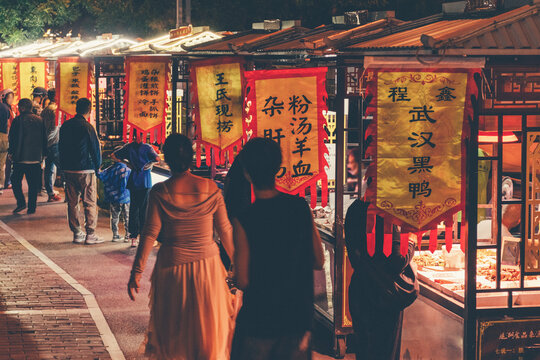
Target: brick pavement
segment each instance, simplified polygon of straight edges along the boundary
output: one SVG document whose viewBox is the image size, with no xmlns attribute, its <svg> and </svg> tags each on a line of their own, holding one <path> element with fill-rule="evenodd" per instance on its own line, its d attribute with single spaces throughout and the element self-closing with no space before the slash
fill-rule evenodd
<svg viewBox="0 0 540 360">
<path fill-rule="evenodd" d="M 55 271 L 2 227 L 0 227 L 0 360 L 38 359 L 111 359 L 101 333 L 83 295 L 72 286 Z"/>
</svg>

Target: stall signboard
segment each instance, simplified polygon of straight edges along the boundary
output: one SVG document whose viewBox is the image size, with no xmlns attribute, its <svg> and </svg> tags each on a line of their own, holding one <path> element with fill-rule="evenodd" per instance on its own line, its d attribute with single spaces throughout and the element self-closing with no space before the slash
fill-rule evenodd
<svg viewBox="0 0 540 360">
<path fill-rule="evenodd" d="M 321 179 L 322 207 L 326 206 L 328 190 L 327 175 L 325 169 L 328 165 L 325 156 L 328 152 L 325 142 L 327 135 L 325 130 L 326 120 L 324 115 L 326 111 L 326 90 L 325 85 L 327 68 L 315 68 L 272 70 L 265 70 L 246 72 L 247 87 L 246 92 L 245 138 L 258 137 L 270 138 L 280 144 L 283 156 L 282 168 L 277 175 L 276 185 L 281 191 L 291 194 L 305 195 L 305 189 L 310 188 L 311 206 L 315 207 L 317 203 L 317 181 Z"/>
<path fill-rule="evenodd" d="M 480 321 L 479 326 L 479 344 L 478 348 L 479 354 L 479 360 L 496 359 L 503 360 L 526 359 L 537 359 L 540 355 L 540 319 L 503 319 L 505 320 Z"/>
<path fill-rule="evenodd" d="M 406 69 L 371 68 L 367 70 L 367 97 L 372 97 L 366 114 L 374 117 L 366 132 L 366 140 L 369 144 L 365 155 L 374 158 L 366 176 L 372 180 L 366 191 L 366 198 L 371 204 L 372 213 L 382 216 L 385 220 L 385 254 L 389 255 L 391 248 L 391 225 L 402 226 L 402 253 L 407 251 L 408 232 L 417 233 L 420 239 L 424 231 L 430 231 L 431 242 L 436 241 L 436 230 L 439 223 L 444 220 L 446 227 L 446 244 L 449 252 L 452 245 L 452 223 L 453 215 L 464 208 L 466 181 L 466 149 L 464 140 L 467 135 L 468 122 L 472 117 L 471 93 L 477 89 L 473 77 L 475 69 Z M 374 241 L 374 232 L 367 238 Z M 371 253 L 375 246 L 369 246 Z"/>
<path fill-rule="evenodd" d="M 18 103 L 19 99 L 20 99 L 19 94 L 20 94 L 19 87 L 19 63 L 17 59 L 0 59 L 1 69 L 1 73 L 2 89 L 11 89 L 14 93 L 14 104 Z"/>
<path fill-rule="evenodd" d="M 31 98 L 34 88 L 39 87 L 47 88 L 48 78 L 48 62 L 42 58 L 25 58 L 23 59 L 19 59 L 19 84 L 20 98 Z"/>
<path fill-rule="evenodd" d="M 170 68 L 170 57 L 164 56 L 134 56 L 126 58 L 125 64 L 126 74 L 125 97 L 126 95 L 125 107 L 124 136 L 125 141 L 132 141 L 135 130 L 138 137 L 145 141 L 149 138 L 150 143 L 158 142 L 163 143 L 166 137 L 166 116 L 167 96 Z"/>
<path fill-rule="evenodd" d="M 76 102 L 81 98 L 86 98 L 91 99 L 91 65 L 89 60 L 76 57 L 71 57 L 67 58 L 59 58 L 57 61 L 55 76 L 56 90 L 56 100 L 58 107 L 58 111 L 61 116 L 73 117 L 76 113 Z"/>
<path fill-rule="evenodd" d="M 197 135 L 196 140 L 196 152 L 197 166 L 201 166 L 201 159 L 202 149 L 205 149 L 207 165 L 210 165 L 211 157 L 209 151 L 213 151 L 214 162 L 218 165 L 225 162 L 225 154 L 232 162 L 235 147 L 238 151 L 242 144 L 243 127 L 242 123 L 243 109 L 243 100 L 242 96 L 244 67 L 242 60 L 235 58 L 218 58 L 214 59 L 197 61 L 191 65 L 191 78 L 193 86 L 192 92 L 193 118 L 196 128 Z"/>
</svg>

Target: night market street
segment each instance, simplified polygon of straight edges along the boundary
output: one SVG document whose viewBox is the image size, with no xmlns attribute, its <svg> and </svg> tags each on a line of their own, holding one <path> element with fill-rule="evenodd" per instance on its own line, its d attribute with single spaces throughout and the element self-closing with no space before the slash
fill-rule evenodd
<svg viewBox="0 0 540 360">
<path fill-rule="evenodd" d="M 145 359 L 138 354 L 149 320 L 148 299 L 150 270 L 143 275 L 142 290 L 135 302 L 129 300 L 126 290 L 127 281 L 136 249 L 130 247 L 128 243 L 111 243 L 108 215 L 100 210 L 98 234 L 107 240 L 104 244 L 89 246 L 72 244 L 66 217 L 66 203 L 46 203 L 46 196 L 39 196 L 37 212 L 33 215 L 11 215 L 15 204 L 11 190 L 5 190 L 0 197 L 0 277 L 0 359 Z M 156 256 L 152 255 L 149 261 L 149 268 L 153 267 Z M 331 359 L 331 357 L 315 354 L 314 359 Z"/>
</svg>

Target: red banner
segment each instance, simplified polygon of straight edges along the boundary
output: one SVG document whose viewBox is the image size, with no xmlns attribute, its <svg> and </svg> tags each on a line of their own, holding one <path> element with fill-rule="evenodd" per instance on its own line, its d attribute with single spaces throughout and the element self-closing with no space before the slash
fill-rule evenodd
<svg viewBox="0 0 540 360">
<path fill-rule="evenodd" d="M 396 69 L 377 68 L 366 70 L 367 82 L 367 97 L 372 97 L 366 115 L 372 115 L 373 119 L 366 132 L 366 140 L 369 144 L 365 154 L 373 160 L 365 176 L 372 180 L 366 191 L 366 200 L 370 202 L 370 217 L 381 216 L 385 219 L 384 253 L 389 256 L 392 225 L 401 225 L 401 253 L 406 252 L 410 233 L 416 234 L 419 242 L 425 232 L 430 231 L 430 250 L 437 236 L 433 232 L 442 221 L 445 225 L 445 239 L 448 252 L 452 246 L 453 215 L 464 209 L 466 182 L 466 149 L 464 139 L 468 137 L 468 123 L 474 117 L 471 96 L 477 96 L 477 88 L 474 78 L 475 69 L 414 69 L 400 68 Z M 368 219 L 373 228 L 367 232 L 374 232 L 374 219 Z"/>
<path fill-rule="evenodd" d="M 126 100 L 124 106 L 125 113 L 124 128 L 124 140 L 128 142 L 132 141 L 133 135 L 133 131 L 137 130 L 137 137 L 142 138 L 145 142 L 149 134 L 151 143 L 156 141 L 162 143 L 165 141 L 166 131 L 167 90 L 170 77 L 170 57 L 162 56 L 134 56 L 126 58 L 125 65 L 126 77 L 125 94 Z"/>
<path fill-rule="evenodd" d="M 48 66 L 48 61 L 42 58 L 23 58 L 19 60 L 19 69 L 18 73 L 19 77 L 19 83 L 20 98 L 32 98 L 32 95 L 34 88 L 39 87 L 48 88 L 48 75 L 49 71 Z"/>
<path fill-rule="evenodd" d="M 207 60 L 197 61 L 192 64 L 190 70 L 192 89 L 193 118 L 196 128 L 196 150 L 197 166 L 201 166 L 201 155 L 203 146 L 206 153 L 206 162 L 209 167 L 211 163 L 210 151 L 213 151 L 215 161 L 218 165 L 225 162 L 225 154 L 228 154 L 228 159 L 232 162 L 235 147 L 238 152 L 242 144 L 243 127 L 242 123 L 243 109 L 243 102 L 242 93 L 244 82 L 244 65 L 242 60 L 235 58 L 218 58 Z"/>
<path fill-rule="evenodd" d="M 311 206 L 315 207 L 317 203 L 317 182 L 321 179 L 321 201 L 323 208 L 327 203 L 328 187 L 325 169 L 327 162 L 324 155 L 329 152 L 325 144 L 328 135 L 325 130 L 326 120 L 323 114 L 327 109 L 326 104 L 326 90 L 325 85 L 327 68 L 308 68 L 304 69 L 268 70 L 245 72 L 247 83 L 246 91 L 245 120 L 245 136 L 246 140 L 252 137 L 264 137 L 272 139 L 280 144 L 283 156 L 282 170 L 277 175 L 276 184 L 279 190 L 291 194 L 298 194 L 305 197 L 305 189 L 310 187 Z"/>
<path fill-rule="evenodd" d="M 19 67 L 19 63 L 18 59 L 0 59 L 1 69 L 1 84 L 2 89 L 11 89 L 14 93 L 14 104 L 17 104 L 20 99 Z"/>
<path fill-rule="evenodd" d="M 92 92 L 91 93 L 92 72 L 92 68 L 90 60 L 77 57 L 68 57 L 66 58 L 59 58 L 57 61 L 55 74 L 56 92 L 56 102 L 58 106 L 58 112 L 60 116 L 64 115 L 68 117 L 73 117 L 76 113 L 76 103 L 78 99 L 86 97 L 91 100 Z M 56 117 L 58 122 L 59 116 Z"/>
</svg>

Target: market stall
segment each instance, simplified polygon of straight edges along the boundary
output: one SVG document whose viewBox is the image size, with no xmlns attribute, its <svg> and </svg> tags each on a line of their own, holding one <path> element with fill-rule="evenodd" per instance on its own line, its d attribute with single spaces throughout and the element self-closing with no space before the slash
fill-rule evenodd
<svg viewBox="0 0 540 360">
<path fill-rule="evenodd" d="M 526 6 L 489 18 L 471 19 L 463 22 L 443 21 L 397 34 L 350 45 L 342 51 L 345 56 L 341 79 L 345 80 L 348 67 L 354 65 L 360 73 L 369 72 L 365 57 L 371 55 L 380 63 L 386 62 L 395 68 L 401 68 L 406 63 L 414 63 L 428 71 L 449 71 L 448 62 L 486 61 L 476 79 L 479 91 L 468 135 L 462 139 L 467 149 L 466 193 L 463 211 L 454 215 L 451 224 L 439 224 L 435 238 L 429 233 L 418 234 L 416 258 L 422 293 L 419 300 L 405 311 L 402 344 L 402 358 L 535 359 L 540 355 L 540 282 L 538 262 L 537 182 L 536 159 L 540 113 L 536 81 L 538 46 L 527 42 L 528 37 L 516 35 L 516 29 L 526 28 L 535 38 L 539 33 L 538 27 L 531 25 L 539 19 L 537 6 Z M 359 167 L 365 169 L 372 159 L 364 147 Z M 359 126 L 363 139 L 370 134 L 367 126 Z M 342 273 L 343 284 L 336 283 L 346 292 L 347 276 Z M 362 125 L 370 123 L 370 117 L 360 117 Z M 441 189 L 432 188 L 434 195 Z M 348 96 L 343 88 L 343 100 Z"/>
</svg>

